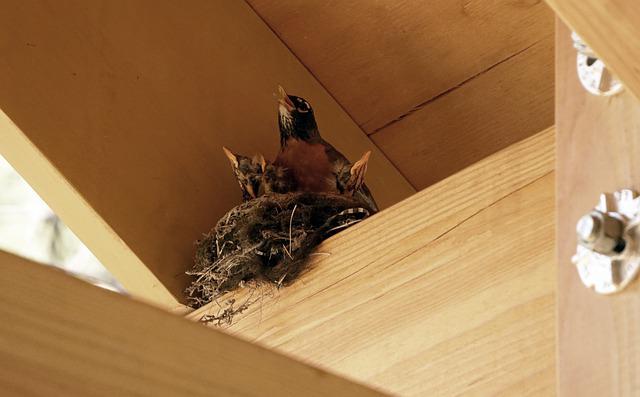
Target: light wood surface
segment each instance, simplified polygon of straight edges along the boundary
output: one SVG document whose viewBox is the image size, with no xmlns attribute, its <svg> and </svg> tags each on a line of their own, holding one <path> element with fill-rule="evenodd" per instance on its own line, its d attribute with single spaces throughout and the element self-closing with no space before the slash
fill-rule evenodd
<svg viewBox="0 0 640 397">
<path fill-rule="evenodd" d="M 455 1 L 437 0 L 426 3 L 419 0 L 388 0 L 372 2 L 367 0 L 344 1 L 246 0 L 269 25 L 366 132 L 372 132 L 424 102 L 472 77 L 549 35 L 553 28 L 553 15 L 544 3 L 532 1 L 478 0 Z"/>
<path fill-rule="evenodd" d="M 634 396 L 640 393 L 640 294 L 637 281 L 622 293 L 610 296 L 600 296 L 582 286 L 575 268 L 570 261 L 576 247 L 575 226 L 578 219 L 597 204 L 600 193 L 626 188 L 640 189 L 640 103 L 627 91 L 619 95 L 608 98 L 590 95 L 581 86 L 575 70 L 575 51 L 572 47 L 569 29 L 560 22 L 557 29 L 557 125 L 558 155 L 557 171 L 558 251 L 558 355 L 559 394 L 563 396 Z"/>
<path fill-rule="evenodd" d="M 78 0 L 61 1 L 14 1 L 0 15 L 0 108 L 10 118 L 2 117 L 0 151 L 93 251 L 116 278 L 134 295 L 168 306 L 177 304 L 187 280 L 184 271 L 190 267 L 194 241 L 240 199 L 240 193 L 221 149 L 222 145 L 247 154 L 261 152 L 272 158 L 278 147 L 276 84 L 307 97 L 314 105 L 325 137 L 352 159 L 372 149 L 367 182 L 382 208 L 394 203 L 415 191 L 360 129 L 244 2 L 196 0 L 182 5 L 170 0 L 150 1 L 100 0 L 89 3 Z"/>
<path fill-rule="evenodd" d="M 549 30 L 548 35 L 525 50 L 499 64 L 447 94 L 425 105 L 407 117 L 392 124 L 371 136 L 376 145 L 387 155 L 417 189 L 422 189 L 470 165 L 495 152 L 553 125 L 554 80 L 554 33 Z"/>
<path fill-rule="evenodd" d="M 312 270 L 291 286 L 279 291 L 266 290 L 262 300 L 250 307 L 227 331 L 302 360 L 401 395 L 519 395 L 549 395 L 555 392 L 554 293 L 554 139 L 552 130 L 547 130 L 482 161 L 332 238 L 323 244 L 314 258 Z M 240 303 L 249 296 L 260 297 L 263 292 L 246 289 L 233 295 Z M 201 318 L 203 313 L 217 313 L 216 303 L 188 315 L 193 319 Z"/>
<path fill-rule="evenodd" d="M 640 99 L 640 66 L 638 62 L 640 57 L 640 3 L 634 0 L 545 0 L 569 26 L 578 33 L 581 37 L 616 74 L 636 99 Z"/>
<path fill-rule="evenodd" d="M 421 189 L 507 146 L 553 125 L 553 13 L 543 2 L 523 0 L 434 0 L 426 2 L 418 0 L 344 1 L 246 0 L 364 130 L 369 133 L 380 148 L 417 189 Z"/>
<path fill-rule="evenodd" d="M 279 396 L 339 396 L 378 396 L 382 394 L 357 384 L 237 339 L 108 291 L 92 286 L 52 268 L 40 265 L 0 252 L 0 387 L 0 394 L 10 396 Z"/>
<path fill-rule="evenodd" d="M 56 168 L 47 159 L 6 115 L 0 109 L 0 152 L 15 165 L 21 164 L 20 170 L 22 177 L 28 180 L 31 186 L 36 187 L 41 196 L 57 211 L 62 211 L 66 223 L 73 226 L 73 231 L 110 270 L 118 276 L 118 280 L 127 280 L 127 286 L 134 286 L 133 291 L 139 297 L 150 303 L 175 310 L 180 307 L 177 301 L 153 273 L 146 271 L 147 267 L 110 226 Z"/>
</svg>

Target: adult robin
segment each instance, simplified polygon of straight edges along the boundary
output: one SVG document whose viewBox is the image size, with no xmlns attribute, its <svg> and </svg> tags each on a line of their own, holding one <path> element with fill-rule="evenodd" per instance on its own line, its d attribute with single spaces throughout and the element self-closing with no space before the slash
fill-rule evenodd
<svg viewBox="0 0 640 397">
<path fill-rule="evenodd" d="M 335 193 L 341 193 L 338 181 L 339 177 L 351 169 L 351 164 L 346 157 L 321 137 L 311 105 L 303 98 L 287 94 L 283 87 L 278 87 L 279 97 L 279 124 L 281 147 L 274 164 L 289 169 L 299 191 Z M 354 194 L 355 198 L 362 201 L 375 212 L 379 208 L 366 185 L 362 183 Z"/>
</svg>

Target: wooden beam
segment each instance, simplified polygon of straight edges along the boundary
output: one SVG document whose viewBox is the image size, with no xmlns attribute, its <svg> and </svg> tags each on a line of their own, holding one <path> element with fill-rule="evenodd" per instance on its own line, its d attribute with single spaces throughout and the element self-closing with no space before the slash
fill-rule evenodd
<svg viewBox="0 0 640 397">
<path fill-rule="evenodd" d="M 640 4 L 633 0 L 545 0 L 549 4 L 570 28 L 577 32 L 581 37 L 615 73 L 636 99 L 640 99 L 640 66 L 638 62 L 640 55 Z"/>
<path fill-rule="evenodd" d="M 146 266 L 110 226 L 69 182 L 51 162 L 47 159 L 6 115 L 0 109 L 0 152 L 13 164 L 17 166 L 22 176 L 27 179 L 57 212 L 63 214 L 65 222 L 72 226 L 74 231 L 111 272 L 120 280 L 126 280 L 126 285 L 139 297 L 149 302 L 170 309 L 176 309 L 180 307 L 177 301 L 153 273 L 146 270 Z"/>
<path fill-rule="evenodd" d="M 254 396 L 277 395 L 298 396 L 302 395 L 323 396 L 332 395 L 377 396 L 381 394 L 365 387 L 230 336 L 206 328 L 160 310 L 85 283 L 54 269 L 40 265 L 0 252 L 0 376 L 0 390 L 11 395 L 86 396 L 190 396 L 233 395 Z"/>
<path fill-rule="evenodd" d="M 613 97 L 600 97 L 589 94 L 580 84 L 575 69 L 575 56 L 569 28 L 560 22 L 557 28 L 557 90 L 556 103 L 558 152 L 557 173 L 557 202 L 558 224 L 557 228 L 558 264 L 558 358 L 559 396 L 630 396 L 640 394 L 638 379 L 640 372 L 640 284 L 637 280 L 622 293 L 609 296 L 600 296 L 583 286 L 571 259 L 576 250 L 575 227 L 579 218 L 590 211 L 597 204 L 600 194 L 626 188 L 640 189 L 640 140 L 638 134 L 640 130 L 640 102 L 627 91 Z M 588 9 L 589 1 L 583 5 Z"/>
<path fill-rule="evenodd" d="M 16 1 L 0 15 L 0 109 L 5 112 L 1 119 L 0 154 L 6 157 L 132 294 L 171 308 L 180 302 L 187 279 L 183 272 L 191 266 L 193 243 L 230 208 L 239 202 L 241 196 L 220 146 L 249 154 L 259 152 L 273 158 L 278 146 L 276 88 L 278 83 L 312 101 L 324 136 L 353 159 L 372 149 L 369 184 L 382 208 L 410 195 L 414 190 L 316 80 L 244 2 L 231 0 L 217 1 L 197 0 L 181 6 L 170 0 L 100 0 L 89 3 L 80 0 L 56 1 Z"/>
<path fill-rule="evenodd" d="M 554 141 L 553 130 L 547 130 L 478 163 L 325 242 L 319 249 L 311 270 L 293 285 L 278 291 L 254 291 L 247 289 L 232 295 L 240 302 L 265 295 L 235 322 L 227 331 L 393 393 L 403 395 L 511 395 L 552 394 L 555 388 L 554 223 Z M 216 303 L 188 315 L 193 319 L 219 311 Z"/>
</svg>

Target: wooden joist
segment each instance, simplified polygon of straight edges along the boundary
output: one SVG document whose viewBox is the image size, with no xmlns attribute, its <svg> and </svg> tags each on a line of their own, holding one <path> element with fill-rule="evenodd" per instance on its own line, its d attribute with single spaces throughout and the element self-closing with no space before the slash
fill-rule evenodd
<svg viewBox="0 0 640 397">
<path fill-rule="evenodd" d="M 324 136 L 354 160 L 367 150 L 372 150 L 368 183 L 383 208 L 415 192 L 410 185 L 297 59 L 243 1 L 216 1 L 198 0 L 179 5 L 172 0 L 144 1 L 112 0 L 62 2 L 28 0 L 14 2 L 0 14 L 0 110 L 0 151 L 87 245 L 131 294 L 171 308 L 181 299 L 187 279 L 183 272 L 190 267 L 194 242 L 241 198 L 221 145 L 246 154 L 261 152 L 272 158 L 278 148 L 277 107 L 274 95 L 278 83 L 312 101 Z"/>
<path fill-rule="evenodd" d="M 226 331 L 390 392 L 405 395 L 523 395 L 552 393 L 555 387 L 554 300 L 554 131 L 548 130 L 510 147 L 431 187 L 325 242 L 313 258 L 311 270 L 291 286 L 278 291 L 246 289 L 229 295 L 239 302 L 263 296 Z M 215 303 L 189 315 L 192 320 L 219 310 Z"/>
<path fill-rule="evenodd" d="M 35 264 L 0 251 L 0 370 L 0 395 L 79 396 L 277 396 L 322 396 L 337 395 L 360 396 L 381 396 L 378 392 L 246 342 L 188 321 L 160 310 L 85 283 L 55 269 Z"/>
<path fill-rule="evenodd" d="M 638 61 L 640 57 L 640 4 L 635 0 L 545 0 L 568 25 L 578 33 L 581 37 L 602 59 L 609 69 L 610 67 L 620 79 L 628 90 L 635 95 L 636 99 L 640 99 L 640 65 Z"/>
</svg>

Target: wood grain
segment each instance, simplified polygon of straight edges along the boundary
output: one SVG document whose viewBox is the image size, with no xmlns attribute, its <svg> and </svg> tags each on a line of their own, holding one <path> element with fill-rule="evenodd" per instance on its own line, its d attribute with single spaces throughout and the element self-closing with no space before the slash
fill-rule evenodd
<svg viewBox="0 0 640 397">
<path fill-rule="evenodd" d="M 316 0 L 307 1 L 247 0 L 250 5 L 269 25 L 366 132 L 371 132 L 406 113 L 418 105 L 454 87 L 549 35 L 553 28 L 553 15 L 543 2 L 534 0 L 438 0 L 426 2 L 420 0 L 346 1 L 334 0 L 330 1 Z"/>
<path fill-rule="evenodd" d="M 626 0 L 545 0 L 568 25 L 572 27 L 581 37 L 616 74 L 636 99 L 640 99 L 640 66 L 637 61 L 640 57 L 640 47 L 638 43 L 640 39 L 640 5 L 637 1 Z"/>
<path fill-rule="evenodd" d="M 40 265 L 0 252 L 0 376 L 0 389 L 3 395 L 38 396 L 248 396 L 302 395 L 325 396 L 330 395 L 381 396 L 378 392 L 224 334 L 187 321 L 181 318 L 105 290 L 92 286 L 52 268 Z"/>
<path fill-rule="evenodd" d="M 554 269 L 553 130 L 548 130 L 512 146 L 433 186 L 325 242 L 314 259 L 312 269 L 293 285 L 279 291 L 269 291 L 226 331 L 301 359 L 396 394 L 409 395 L 550 395 L 555 390 L 554 339 Z M 215 303 L 188 315 L 193 319 L 219 311 Z M 262 293 L 246 289 L 233 295 L 239 302 Z"/>
<path fill-rule="evenodd" d="M 622 293 L 611 296 L 600 296 L 582 286 L 575 268 L 570 261 L 576 247 L 575 226 L 579 217 L 590 210 L 597 204 L 600 193 L 626 188 L 640 189 L 640 104 L 628 91 L 610 98 L 593 96 L 583 89 L 576 74 L 575 53 L 570 36 L 570 30 L 560 22 L 557 28 L 557 86 L 556 107 L 558 152 L 557 174 L 558 248 L 558 356 L 559 394 L 565 396 L 631 396 L 640 393 L 640 294 L 637 282 Z"/>
<path fill-rule="evenodd" d="M 278 147 L 275 92 L 278 83 L 306 97 L 314 104 L 325 137 L 352 159 L 373 149 L 367 182 L 382 208 L 394 203 L 415 191 L 359 128 L 244 2 L 196 0 L 182 6 L 170 0 L 150 1 L 100 0 L 89 3 L 77 0 L 57 1 L 30 0 L 15 2 L 0 15 L 0 107 L 8 117 L 2 117 L 0 151 L 90 248 L 131 294 L 168 306 L 177 304 L 186 282 L 185 270 L 190 267 L 194 241 L 240 199 L 240 193 L 221 149 L 222 145 L 247 154 L 262 152 L 271 158 Z"/>
<path fill-rule="evenodd" d="M 546 37 L 458 87 L 417 109 L 413 113 L 370 136 L 379 148 L 386 154 L 409 181 L 418 189 L 422 189 L 470 165 L 495 152 L 553 125 L 554 79 L 554 37 L 551 30 Z"/>
</svg>

